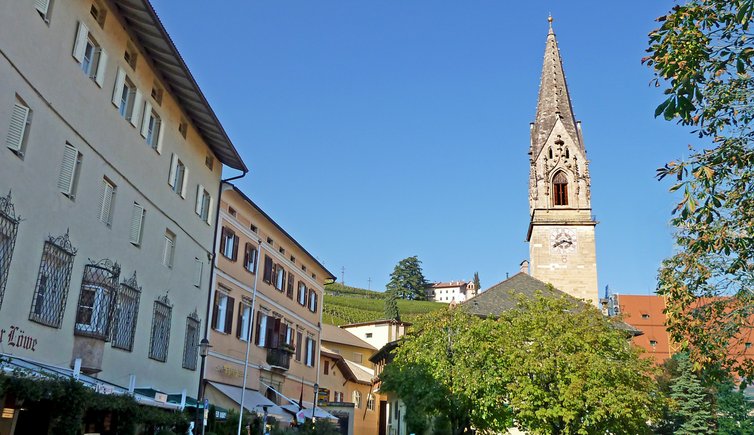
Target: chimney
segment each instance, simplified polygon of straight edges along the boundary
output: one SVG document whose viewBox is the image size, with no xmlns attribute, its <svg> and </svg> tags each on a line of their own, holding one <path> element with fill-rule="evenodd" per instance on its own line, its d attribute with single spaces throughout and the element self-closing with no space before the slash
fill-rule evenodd
<svg viewBox="0 0 754 435">
<path fill-rule="evenodd" d="M 523 260 L 520 264 L 520 272 L 522 273 L 529 274 L 529 261 L 527 260 Z"/>
</svg>

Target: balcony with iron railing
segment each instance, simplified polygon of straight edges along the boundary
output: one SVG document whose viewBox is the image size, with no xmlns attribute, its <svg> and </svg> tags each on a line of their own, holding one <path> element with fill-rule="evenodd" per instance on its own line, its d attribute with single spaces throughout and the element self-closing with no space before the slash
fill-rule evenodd
<svg viewBox="0 0 754 435">
<path fill-rule="evenodd" d="M 292 352 L 291 348 L 283 347 L 277 348 L 268 348 L 266 361 L 273 369 L 288 370 L 290 367 L 290 359 L 293 352 Z"/>
</svg>

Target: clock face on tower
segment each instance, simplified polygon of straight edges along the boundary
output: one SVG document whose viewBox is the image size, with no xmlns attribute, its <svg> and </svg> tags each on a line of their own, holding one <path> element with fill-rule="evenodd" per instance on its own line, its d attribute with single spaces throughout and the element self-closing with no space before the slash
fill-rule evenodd
<svg viewBox="0 0 754 435">
<path fill-rule="evenodd" d="M 567 228 L 554 228 L 550 234 L 550 248 L 551 252 L 559 254 L 569 254 L 575 252 L 577 240 L 575 231 Z"/>
</svg>

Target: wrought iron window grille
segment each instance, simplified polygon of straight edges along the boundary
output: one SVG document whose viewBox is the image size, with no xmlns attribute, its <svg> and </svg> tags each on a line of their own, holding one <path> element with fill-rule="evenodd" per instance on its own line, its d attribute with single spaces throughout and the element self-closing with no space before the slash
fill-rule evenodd
<svg viewBox="0 0 754 435">
<path fill-rule="evenodd" d="M 111 331 L 111 341 L 112 347 L 128 351 L 132 351 L 138 315 L 138 310 L 141 292 L 142 288 L 138 286 L 136 271 L 131 277 L 120 284 L 115 305 Z"/>
<path fill-rule="evenodd" d="M 170 332 L 170 328 L 172 312 L 172 305 L 166 293 L 166 295 L 157 298 L 154 303 L 152 325 L 150 339 L 149 358 L 163 362 L 167 360 Z"/>
<path fill-rule="evenodd" d="M 9 191 L 7 196 L 0 198 L 0 307 L 2 307 L 3 298 L 11 263 L 12 255 L 14 250 L 20 216 L 16 216 L 14 206 L 12 202 L 11 192 Z"/>
<path fill-rule="evenodd" d="M 74 332 L 77 335 L 87 336 L 103 340 L 109 339 L 111 323 L 118 287 L 118 283 L 120 272 L 120 266 L 108 259 L 94 261 L 90 259 L 84 270 L 78 304 Z"/>
<path fill-rule="evenodd" d="M 184 343 L 184 350 L 182 367 L 191 370 L 197 370 L 198 351 L 200 328 L 200 320 L 196 309 L 187 317 L 186 326 L 186 331 Z"/>
<path fill-rule="evenodd" d="M 60 327 L 67 299 L 73 262 L 77 251 L 71 244 L 68 229 L 64 235 L 56 237 L 49 236 L 44 245 L 36 284 L 29 316 L 29 320 L 48 326 L 56 328 Z"/>
</svg>

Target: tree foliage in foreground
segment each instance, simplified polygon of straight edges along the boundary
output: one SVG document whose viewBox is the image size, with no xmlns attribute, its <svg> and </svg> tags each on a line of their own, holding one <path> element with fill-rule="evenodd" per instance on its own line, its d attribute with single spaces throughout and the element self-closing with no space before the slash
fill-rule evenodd
<svg viewBox="0 0 754 435">
<path fill-rule="evenodd" d="M 419 433 L 428 426 L 428 417 L 444 415 L 449 420 L 453 434 L 469 433 L 471 426 L 480 431 L 502 432 L 513 424 L 531 433 L 546 434 L 579 434 L 594 433 L 637 434 L 649 432 L 648 421 L 656 419 L 662 403 L 653 375 L 653 367 L 650 361 L 639 357 L 639 351 L 630 346 L 626 333 L 617 329 L 595 309 L 566 298 L 556 299 L 538 297 L 533 300 L 520 299 L 517 309 L 506 312 L 498 319 L 480 319 L 455 308 L 433 313 L 415 324 L 411 333 L 405 337 L 394 358 L 382 374 L 382 389 L 394 392 L 406 402 L 410 429 Z"/>
<path fill-rule="evenodd" d="M 426 289 L 429 284 L 423 274 L 420 261 L 417 256 L 412 256 L 399 261 L 391 274 L 391 278 L 386 287 L 386 292 L 393 292 L 397 297 L 403 299 L 426 300 Z"/>
<path fill-rule="evenodd" d="M 649 34 L 648 56 L 643 61 L 654 69 L 656 86 L 663 87 L 667 98 L 657 107 L 655 115 L 692 128 L 698 135 L 702 147 L 690 147 L 690 156 L 683 161 L 673 161 L 658 170 L 658 178 L 668 177 L 676 180 L 670 191 L 680 193 L 681 199 L 675 210 L 672 222 L 676 229 L 677 253 L 663 262 L 659 276 L 658 293 L 667 296 L 668 329 L 675 341 L 687 349 L 696 368 L 719 366 L 725 371 L 735 370 L 741 375 L 754 376 L 754 360 L 739 358 L 743 347 L 742 331 L 754 326 L 754 192 L 754 77 L 754 40 L 751 29 L 754 0 L 689 0 L 659 18 L 660 27 Z"/>
</svg>

